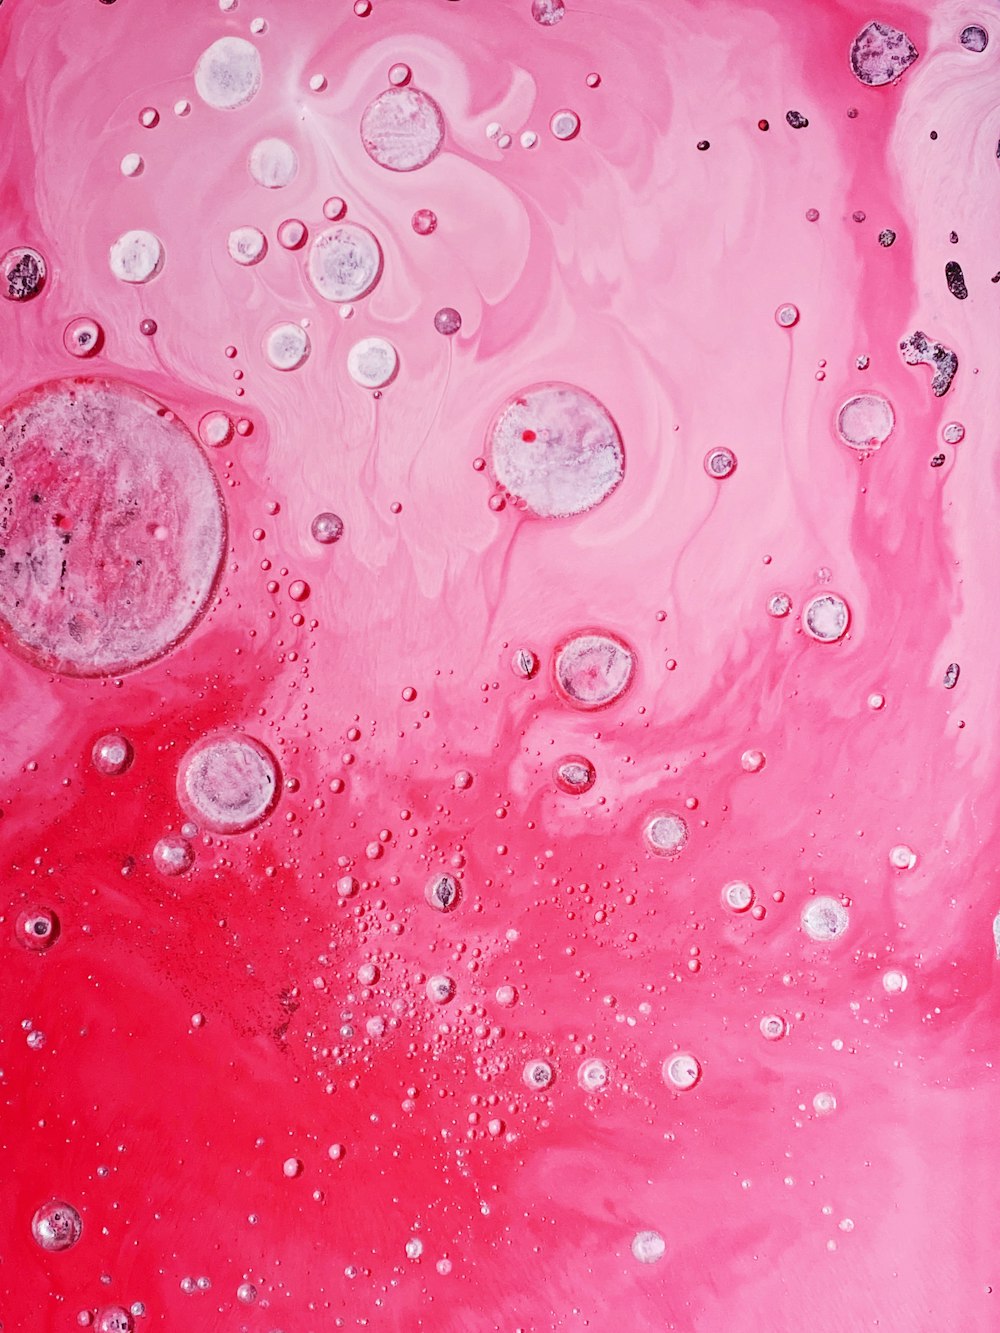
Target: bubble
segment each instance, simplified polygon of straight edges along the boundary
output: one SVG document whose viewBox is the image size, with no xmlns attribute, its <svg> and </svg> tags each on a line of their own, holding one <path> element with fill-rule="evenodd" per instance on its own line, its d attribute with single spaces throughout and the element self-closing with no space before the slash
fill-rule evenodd
<svg viewBox="0 0 1000 1333">
<path fill-rule="evenodd" d="M 156 334 L 158 327 L 156 321 L 149 318 L 145 318 L 140 321 L 139 328 L 140 333 L 144 336 L 152 336 Z"/>
<path fill-rule="evenodd" d="M 308 274 L 314 288 L 326 301 L 349 302 L 359 299 L 375 286 L 381 274 L 382 254 L 378 241 L 370 231 L 353 223 L 343 223 L 318 233 L 310 246 L 308 262 Z"/>
<path fill-rule="evenodd" d="M 894 846 L 890 851 L 889 856 L 890 863 L 895 869 L 908 870 L 914 868 L 917 863 L 917 855 L 910 847 L 904 844 Z"/>
<path fill-rule="evenodd" d="M 741 754 L 741 766 L 744 771 L 750 773 L 754 773 L 758 772 L 765 766 L 766 758 L 764 752 L 758 749 L 749 749 Z"/>
<path fill-rule="evenodd" d="M 916 331 L 900 342 L 899 346 L 904 362 L 908 365 L 926 364 L 932 367 L 933 372 L 931 386 L 933 395 L 940 397 L 949 389 L 958 367 L 958 358 L 956 353 L 942 343 L 932 341 L 921 331 Z"/>
<path fill-rule="evenodd" d="M 357 979 L 359 983 L 366 986 L 370 986 L 378 980 L 379 974 L 379 968 L 374 964 L 369 962 L 361 965 L 357 971 Z"/>
<path fill-rule="evenodd" d="M 960 41 L 963 47 L 975 53 L 980 53 L 985 50 L 989 40 L 988 32 L 979 25 L 969 25 L 963 29 L 960 35 Z"/>
<path fill-rule="evenodd" d="M 850 623 L 849 609 L 845 601 L 838 595 L 831 593 L 824 593 L 813 597 L 807 603 L 802 612 L 802 623 L 808 634 L 817 641 L 827 643 L 838 641 L 846 633 Z"/>
<path fill-rule="evenodd" d="M 497 1003 L 504 1007 L 512 1007 L 517 1001 L 518 997 L 518 993 L 515 987 L 509 984 L 503 984 L 496 989 L 495 996 Z"/>
<path fill-rule="evenodd" d="M 139 121 L 142 126 L 146 128 L 154 128 L 159 122 L 160 116 L 156 108 L 150 107 L 144 107 L 139 114 Z"/>
<path fill-rule="evenodd" d="M 687 1091 L 693 1088 L 700 1080 L 702 1072 L 700 1064 L 696 1058 L 688 1053 L 679 1053 L 667 1058 L 664 1062 L 662 1068 L 662 1077 L 667 1085 L 677 1091 Z"/>
<path fill-rule="evenodd" d="M 538 657 L 531 649 L 521 648 L 514 651 L 511 660 L 511 669 L 514 675 L 522 679 L 531 679 L 537 674 L 540 664 Z"/>
<path fill-rule="evenodd" d="M 218 109 L 235 109 L 248 103 L 257 93 L 261 84 L 262 71 L 259 52 L 251 43 L 241 38 L 230 36 L 219 39 L 210 45 L 199 58 L 195 70 L 195 87 L 198 94 L 208 106 Z"/>
<path fill-rule="evenodd" d="M 946 285 L 951 294 L 957 299 L 963 300 L 968 298 L 968 290 L 961 265 L 955 261 L 949 261 L 945 266 Z"/>
<path fill-rule="evenodd" d="M 301 1175 L 303 1171 L 303 1164 L 301 1160 L 291 1156 L 282 1163 L 282 1171 L 284 1176 L 289 1179 L 294 1179 Z"/>
<path fill-rule="evenodd" d="M 41 1249 L 50 1252 L 61 1252 L 69 1249 L 79 1241 L 82 1231 L 82 1220 L 80 1214 L 72 1205 L 60 1200 L 51 1200 L 38 1208 L 32 1219 L 31 1229 L 34 1239 Z"/>
<path fill-rule="evenodd" d="M 960 443 L 965 437 L 965 428 L 963 424 L 956 421 L 946 423 L 942 430 L 942 437 L 945 443 L 952 445 Z"/>
<path fill-rule="evenodd" d="M 414 212 L 411 222 L 412 228 L 416 234 L 423 236 L 432 234 L 436 229 L 438 222 L 436 214 L 431 209 L 421 209 Z"/>
<path fill-rule="evenodd" d="M 787 1023 L 783 1017 L 773 1014 L 769 1014 L 762 1017 L 759 1024 L 760 1031 L 765 1040 L 772 1041 L 781 1040 L 787 1033 Z"/>
<path fill-rule="evenodd" d="M 562 108 L 553 113 L 550 122 L 550 131 L 557 140 L 566 141 L 573 139 L 578 135 L 580 128 L 580 118 L 576 112 L 567 108 Z"/>
<path fill-rule="evenodd" d="M 705 456 L 704 467 L 707 474 L 712 478 L 723 479 L 731 475 L 737 466 L 737 460 L 735 454 L 729 449 L 725 447 L 718 447 L 713 449 Z"/>
<path fill-rule="evenodd" d="M 460 330 L 462 325 L 462 319 L 460 314 L 456 309 L 449 307 L 443 307 L 436 312 L 433 320 L 436 331 L 444 336 L 452 336 Z"/>
<path fill-rule="evenodd" d="M 202 416 L 198 424 L 198 434 L 202 443 L 209 447 L 222 447 L 229 443 L 233 437 L 235 430 L 234 423 L 226 412 L 219 410 L 212 410 Z"/>
<path fill-rule="evenodd" d="M 890 248 L 895 242 L 897 238 L 896 232 L 888 227 L 879 232 L 878 239 L 878 244 L 884 248 Z"/>
<path fill-rule="evenodd" d="M 530 1088 L 534 1090 L 545 1090 L 554 1080 L 554 1070 L 548 1062 L 540 1059 L 534 1059 L 527 1062 L 524 1066 L 522 1073 L 523 1082 Z"/>
<path fill-rule="evenodd" d="M 586 757 L 574 755 L 562 759 L 555 765 L 554 778 L 557 786 L 563 791 L 571 795 L 583 794 L 592 788 L 596 779 L 596 768 Z"/>
<path fill-rule="evenodd" d="M 311 535 L 318 543 L 326 545 L 339 541 L 343 534 L 344 526 L 342 519 L 337 515 L 331 512 L 322 512 L 314 517 L 310 526 Z"/>
<path fill-rule="evenodd" d="M 129 1310 L 121 1306 L 116 1305 L 105 1307 L 98 1312 L 94 1325 L 95 1333 L 133 1333 L 135 1326 L 133 1317 Z"/>
<path fill-rule="evenodd" d="M 300 602 L 308 599 L 311 591 L 310 586 L 305 580 L 296 580 L 289 584 L 288 590 L 288 594 L 292 601 Z"/>
<path fill-rule="evenodd" d="M 735 880 L 726 884 L 722 891 L 722 901 L 729 910 L 735 913 L 742 913 L 748 911 L 753 904 L 755 896 L 754 891 L 749 883 L 739 880 Z"/>
<path fill-rule="evenodd" d="M 224 548 L 225 522 L 220 491 L 203 453 L 181 422 L 159 403 L 133 387 L 116 381 L 75 379 L 51 382 L 28 391 L 0 411 L 3 465 L 0 469 L 0 637 L 42 668 L 76 676 L 114 675 L 148 663 L 175 646 L 197 623 L 214 587 Z"/>
<path fill-rule="evenodd" d="M 395 378 L 399 363 L 397 350 L 389 341 L 380 337 L 367 337 L 352 345 L 347 357 L 347 369 L 352 379 L 363 388 L 374 389 L 386 386 Z"/>
<path fill-rule="evenodd" d="M 97 321 L 89 317 L 78 317 L 67 324 L 63 336 L 63 344 L 67 352 L 78 358 L 85 358 L 94 354 L 103 342 L 103 331 Z"/>
<path fill-rule="evenodd" d="M 31 299 L 40 292 L 45 283 L 47 272 L 47 266 L 44 257 L 36 250 L 28 247 L 18 246 L 7 251 L 0 262 L 0 275 L 2 279 L 0 290 L 7 299 L 15 301 L 23 301 Z"/>
<path fill-rule="evenodd" d="M 248 167 L 251 177 L 261 186 L 268 189 L 284 188 L 294 180 L 298 172 L 298 158 L 290 144 L 280 138 L 266 138 L 256 143 L 252 149 L 248 161 Z"/>
<path fill-rule="evenodd" d="M 648 819 L 643 829 L 643 839 L 648 850 L 658 856 L 673 858 L 680 854 L 687 844 L 689 833 L 686 821 L 679 815 L 672 812 L 658 812 Z"/>
<path fill-rule="evenodd" d="M 422 1255 L 424 1248 L 422 1240 L 416 1237 L 412 1237 L 406 1242 L 405 1251 L 407 1257 L 412 1260 L 418 1260 Z"/>
<path fill-rule="evenodd" d="M 662 1259 L 666 1250 L 666 1245 L 663 1235 L 653 1230 L 643 1230 L 636 1233 L 631 1243 L 631 1250 L 634 1257 L 638 1262 L 645 1264 L 652 1264 Z"/>
<path fill-rule="evenodd" d="M 588 392 L 569 384 L 554 382 L 533 385 L 512 396 L 501 407 L 490 428 L 487 440 L 493 473 L 498 483 L 540 517 L 570 517 L 600 505 L 616 488 L 624 476 L 624 451 L 618 429 L 603 405 Z"/>
<path fill-rule="evenodd" d="M 854 40 L 850 53 L 851 68 L 859 81 L 870 86 L 881 86 L 896 80 L 918 57 L 918 53 L 912 42 L 902 31 L 877 21 L 872 21 L 865 26 Z"/>
<path fill-rule="evenodd" d="M 130 178 L 140 175 L 144 169 L 144 161 L 140 154 L 133 152 L 123 156 L 120 163 L 120 171 L 123 176 Z"/>
<path fill-rule="evenodd" d="M 360 887 L 358 880 L 354 876 L 347 875 L 339 878 L 337 882 L 337 890 L 338 896 L 345 899 L 356 895 Z"/>
<path fill-rule="evenodd" d="M 325 218 L 332 221 L 340 220 L 346 214 L 347 208 L 346 202 L 342 197 L 336 196 L 332 196 L 325 200 L 323 206 L 323 213 Z"/>
<path fill-rule="evenodd" d="M 946 668 L 943 680 L 943 686 L 947 689 L 953 689 L 957 685 L 961 672 L 960 664 L 956 662 L 951 662 Z"/>
<path fill-rule="evenodd" d="M 801 924 L 803 929 L 812 940 L 822 943 L 831 942 L 838 939 L 846 932 L 849 922 L 848 912 L 837 899 L 827 896 L 822 896 L 813 899 L 806 905 L 801 914 Z"/>
<path fill-rule="evenodd" d="M 420 90 L 410 87 L 391 87 L 375 97 L 363 113 L 360 130 L 363 145 L 370 158 L 382 167 L 395 172 L 408 172 L 425 166 L 436 157 L 442 146 L 445 129 L 443 116 L 436 100 Z"/>
<path fill-rule="evenodd" d="M 775 312 L 775 319 L 778 325 L 783 328 L 790 328 L 797 324 L 799 317 L 799 312 L 797 307 L 790 303 L 786 303 L 779 306 Z"/>
<path fill-rule="evenodd" d="M 299 249 L 305 242 L 307 238 L 307 227 L 300 219 L 290 218 L 283 221 L 277 229 L 277 238 L 279 243 L 284 249 L 292 251 Z"/>
<path fill-rule="evenodd" d="M 895 995 L 903 993 L 908 988 L 908 980 L 906 976 L 902 971 L 896 970 L 889 970 L 884 973 L 882 977 L 882 985 L 887 994 Z"/>
<path fill-rule="evenodd" d="M 257 1299 L 258 1291 L 255 1285 L 249 1282 L 243 1282 L 237 1287 L 236 1296 L 239 1301 L 244 1304 L 253 1304 Z"/>
<path fill-rule="evenodd" d="M 608 1083 L 610 1072 L 606 1063 L 602 1059 L 592 1058 L 583 1062 L 579 1067 L 577 1075 L 579 1085 L 585 1091 L 591 1093 L 602 1090 Z"/>
<path fill-rule="evenodd" d="M 128 770 L 134 760 L 134 751 L 131 742 L 124 736 L 118 733 L 109 733 L 100 737 L 94 744 L 91 754 L 91 758 L 94 768 L 104 776 L 118 776 Z"/>
<path fill-rule="evenodd" d="M 242 833 L 256 826 L 272 811 L 280 793 L 279 774 L 276 759 L 263 744 L 247 735 L 234 733 L 207 736 L 190 748 L 181 760 L 177 780 L 177 796 L 181 805 L 191 818 L 214 832 L 224 834 Z"/>
<path fill-rule="evenodd" d="M 820 1091 L 815 1094 L 812 1103 L 815 1114 L 825 1116 L 831 1114 L 837 1109 L 837 1101 L 835 1095 L 828 1091 Z"/>
<path fill-rule="evenodd" d="M 310 341 L 307 333 L 300 325 L 289 322 L 273 326 L 267 333 L 264 340 L 264 350 L 266 358 L 271 366 L 282 371 L 291 371 L 301 366 L 309 356 L 310 348 Z"/>
<path fill-rule="evenodd" d="M 152 854 L 153 863 L 158 872 L 166 876 L 177 876 L 185 873 L 193 867 L 195 859 L 194 849 L 186 838 L 178 835 L 167 835 L 155 844 Z"/>
<path fill-rule="evenodd" d="M 768 598 L 767 607 L 768 614 L 775 618 L 783 618 L 788 615 L 792 607 L 792 599 L 786 592 L 778 592 L 773 594 Z"/>
<path fill-rule="evenodd" d="M 537 133 L 531 130 L 526 130 L 521 134 L 519 142 L 523 148 L 528 149 L 535 147 L 538 142 L 538 137 Z"/>
<path fill-rule="evenodd" d="M 392 65 L 388 72 L 388 79 L 391 85 L 398 87 L 402 87 L 409 83 L 412 77 L 412 72 L 409 66 L 400 62 Z"/>
<path fill-rule="evenodd" d="M 557 650 L 554 662 L 555 687 L 565 701 L 578 708 L 587 710 L 603 708 L 620 699 L 631 683 L 635 668 L 635 653 L 624 641 L 608 633 L 595 631 L 574 635 Z"/>
<path fill-rule="evenodd" d="M 426 994 L 433 1003 L 440 1004 L 447 1004 L 455 995 L 456 985 L 452 977 L 441 974 L 430 976 L 426 984 Z"/>
<path fill-rule="evenodd" d="M 159 273 L 164 261 L 164 250 L 159 238 L 148 230 L 136 229 L 124 233 L 110 246 L 109 259 L 111 273 L 119 280 L 133 284 L 141 284 L 150 280 Z"/>
<path fill-rule="evenodd" d="M 53 945 L 59 935 L 59 922 L 55 913 L 50 909 L 43 907 L 32 907 L 19 912 L 15 925 L 15 936 L 19 943 L 32 952 L 45 951 Z"/>
<path fill-rule="evenodd" d="M 451 875 L 444 872 L 431 878 L 425 887 L 425 896 L 430 906 L 440 912 L 450 912 L 456 907 L 461 896 L 460 883 Z"/>
<path fill-rule="evenodd" d="M 880 395 L 869 393 L 855 396 L 847 400 L 839 410 L 836 423 L 838 434 L 843 442 L 863 455 L 867 455 L 877 450 L 891 434 L 895 424 L 894 411 L 889 401 Z"/>
</svg>

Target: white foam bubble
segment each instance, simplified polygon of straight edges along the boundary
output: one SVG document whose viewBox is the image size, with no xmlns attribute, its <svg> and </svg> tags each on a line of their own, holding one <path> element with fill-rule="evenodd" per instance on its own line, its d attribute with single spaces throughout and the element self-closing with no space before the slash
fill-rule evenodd
<svg viewBox="0 0 1000 1333">
<path fill-rule="evenodd" d="M 347 357 L 347 369 L 352 379 L 361 386 L 370 389 L 382 388 L 393 380 L 397 372 L 399 360 L 396 348 L 386 339 L 374 336 L 360 340 L 351 347 Z"/>
<path fill-rule="evenodd" d="M 245 105 L 256 95 L 261 85 L 262 74 L 260 54 L 254 45 L 242 38 L 227 36 L 217 40 L 204 51 L 197 62 L 194 77 L 196 92 L 208 106 L 218 109 L 234 109 Z"/>
<path fill-rule="evenodd" d="M 135 229 L 124 233 L 110 246 L 109 259 L 112 274 L 120 280 L 135 284 L 145 283 L 155 276 L 163 266 L 164 254 L 162 243 L 156 235 L 147 230 Z"/>
<path fill-rule="evenodd" d="M 427 165 L 440 151 L 444 136 L 444 120 L 439 106 L 428 94 L 412 87 L 391 87 L 380 94 L 368 105 L 361 119 L 361 139 L 366 152 L 380 166 L 395 172 L 408 172 Z"/>
<path fill-rule="evenodd" d="M 279 794 L 277 763 L 268 749 L 255 739 L 239 733 L 210 736 L 197 743 L 184 755 L 178 771 L 177 792 L 181 805 L 196 822 L 216 833 L 235 834 L 249 830 L 261 822 L 271 811 Z"/>
<path fill-rule="evenodd" d="M 279 138 L 266 138 L 256 143 L 251 150 L 248 161 L 249 172 L 254 180 L 264 188 L 275 189 L 287 187 L 295 178 L 298 171 L 298 158 L 291 145 Z"/>
<path fill-rule="evenodd" d="M 310 245 L 308 259 L 308 275 L 315 290 L 326 300 L 338 302 L 351 302 L 357 300 L 371 290 L 379 280 L 382 266 L 382 252 L 376 237 L 364 227 L 351 223 L 342 223 L 318 233 Z"/>
</svg>

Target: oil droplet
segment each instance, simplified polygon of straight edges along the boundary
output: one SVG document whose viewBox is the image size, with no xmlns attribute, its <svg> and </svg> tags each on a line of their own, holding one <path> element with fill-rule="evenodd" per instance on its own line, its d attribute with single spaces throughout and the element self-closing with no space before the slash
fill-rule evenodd
<svg viewBox="0 0 1000 1333">
<path fill-rule="evenodd" d="M 347 360 L 348 373 L 355 382 L 364 388 L 373 389 L 384 387 L 394 380 L 398 370 L 399 360 L 397 349 L 387 340 L 380 337 L 368 337 L 354 344 L 348 353 Z"/>
<path fill-rule="evenodd" d="M 251 43 L 242 38 L 230 36 L 218 39 L 205 50 L 197 62 L 194 79 L 197 93 L 208 106 L 218 109 L 234 109 L 248 103 L 257 93 L 261 84 L 261 62 L 259 52 Z"/>
<path fill-rule="evenodd" d="M 382 267 L 382 251 L 374 235 L 366 229 L 353 223 L 342 223 L 338 226 L 321 231 L 314 239 L 309 249 L 308 266 L 309 279 L 320 296 L 329 301 L 346 302 L 355 301 L 371 290 L 380 279 Z"/>
<path fill-rule="evenodd" d="M 109 258 L 111 272 L 119 280 L 133 284 L 144 284 L 158 274 L 164 262 L 164 250 L 159 238 L 148 230 L 136 229 L 122 234 L 110 247 Z"/>
<path fill-rule="evenodd" d="M 554 1079 L 554 1070 L 548 1062 L 540 1059 L 535 1059 L 527 1062 L 524 1066 L 522 1073 L 523 1082 L 530 1088 L 534 1090 L 543 1090 L 551 1085 Z"/>
<path fill-rule="evenodd" d="M 737 460 L 735 454 L 729 449 L 725 447 L 717 447 L 709 452 L 704 458 L 704 467 L 707 474 L 711 477 L 718 479 L 723 479 L 731 475 L 737 466 Z"/>
<path fill-rule="evenodd" d="M 48 1252 L 61 1252 L 69 1249 L 78 1242 L 82 1233 L 82 1220 L 80 1214 L 72 1205 L 60 1200 L 52 1200 L 39 1207 L 32 1218 L 31 1227 L 33 1237 L 40 1248 Z"/>
<path fill-rule="evenodd" d="M 562 759 L 557 763 L 554 774 L 556 785 L 563 791 L 571 795 L 583 794 L 592 788 L 596 780 L 596 770 L 593 764 L 583 756 L 573 755 Z"/>
<path fill-rule="evenodd" d="M 573 139 L 578 135 L 580 128 L 580 119 L 577 113 L 571 109 L 563 108 L 553 114 L 550 121 L 550 131 L 557 140 L 566 141 Z"/>
<path fill-rule="evenodd" d="M 658 856 L 672 858 L 678 856 L 686 846 L 689 836 L 688 826 L 683 817 L 673 812 L 660 812 L 653 815 L 645 824 L 643 830 L 644 841 L 649 851 Z"/>
<path fill-rule="evenodd" d="M 841 440 L 851 448 L 866 456 L 878 450 L 892 432 L 895 422 L 894 410 L 887 399 L 877 394 L 863 394 L 851 398 L 842 405 L 837 416 L 836 428 Z"/>
<path fill-rule="evenodd" d="M 734 913 L 742 913 L 748 911 L 753 904 L 755 895 L 753 889 L 749 883 L 739 880 L 735 880 L 726 884 L 722 891 L 722 899 L 725 906 Z"/>
<path fill-rule="evenodd" d="M 63 343 L 66 350 L 75 357 L 84 358 L 93 355 L 101 345 L 103 338 L 103 332 L 100 325 L 94 319 L 87 317 L 78 317 L 70 322 L 64 330 Z"/>
<path fill-rule="evenodd" d="M 264 352 L 267 360 L 271 366 L 278 370 L 287 372 L 298 368 L 307 360 L 311 347 L 310 340 L 307 333 L 300 325 L 288 322 L 273 326 L 267 333 L 264 340 Z"/>
<path fill-rule="evenodd" d="M 620 698 L 632 683 L 635 667 L 634 651 L 621 639 L 606 632 L 593 631 L 575 635 L 563 643 L 557 650 L 554 661 L 555 688 L 565 701 L 578 708 L 590 710 L 606 707 Z"/>
<path fill-rule="evenodd" d="M 786 303 L 779 306 L 775 312 L 775 319 L 778 325 L 783 328 L 789 328 L 794 326 L 799 321 L 799 312 L 797 307 L 790 303 Z"/>
<path fill-rule="evenodd" d="M 636 1233 L 631 1243 L 631 1250 L 634 1257 L 638 1262 L 645 1264 L 652 1264 L 662 1259 L 666 1251 L 666 1244 L 662 1235 L 654 1230 L 644 1230 Z"/>
<path fill-rule="evenodd" d="M 803 910 L 801 916 L 801 924 L 804 931 L 812 940 L 822 943 L 832 942 L 843 936 L 849 926 L 849 913 L 835 897 L 821 896 L 810 901 Z"/>
<path fill-rule="evenodd" d="M 364 111 L 360 129 L 363 146 L 371 159 L 382 167 L 395 172 L 408 172 L 425 166 L 437 156 L 443 143 L 445 129 L 443 116 L 437 102 L 425 92 L 411 87 L 392 87 L 379 94 Z"/>
<path fill-rule="evenodd" d="M 231 735 L 215 735 L 204 738 L 189 749 L 181 761 L 177 779 L 177 794 L 179 802 L 192 819 L 216 833 L 227 834 L 242 833 L 256 826 L 271 812 L 278 798 L 280 787 L 277 763 L 270 751 L 258 741 L 246 735 L 235 733 Z"/>
<path fill-rule="evenodd" d="M 802 623 L 808 634 L 818 642 L 829 643 L 839 641 L 847 631 L 850 621 L 849 607 L 839 595 L 828 593 L 815 596 L 806 605 L 802 614 Z"/>
<path fill-rule="evenodd" d="M 700 1064 L 694 1056 L 688 1053 L 679 1053 L 665 1059 L 662 1069 L 662 1076 L 667 1085 L 676 1091 L 687 1091 L 693 1089 L 700 1080 L 702 1072 Z"/>
<path fill-rule="evenodd" d="M 313 519 L 310 528 L 312 537 L 319 543 L 325 545 L 332 544 L 340 540 L 343 534 L 344 526 L 342 519 L 337 515 L 331 512 L 322 512 Z"/>
<path fill-rule="evenodd" d="M 97 740 L 92 748 L 91 757 L 94 768 L 104 776 L 118 776 L 125 772 L 132 764 L 134 757 L 133 747 L 126 737 L 118 733 L 108 733 Z"/>
</svg>

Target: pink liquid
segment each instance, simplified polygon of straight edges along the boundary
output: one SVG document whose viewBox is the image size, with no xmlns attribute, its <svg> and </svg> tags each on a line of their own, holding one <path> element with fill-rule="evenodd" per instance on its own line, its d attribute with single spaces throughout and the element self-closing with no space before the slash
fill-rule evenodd
<svg viewBox="0 0 1000 1333">
<path fill-rule="evenodd" d="M 995 369 L 996 41 L 977 51 L 954 4 L 876 12 L 919 52 L 892 82 L 868 87 L 851 71 L 851 44 L 873 14 L 826 5 L 581 4 L 518 0 L 171 6 L 163 0 L 22 0 L 3 9 L 4 248 L 31 246 L 46 265 L 37 293 L 0 304 L 0 402 L 75 374 L 130 384 L 175 415 L 218 478 L 228 527 L 221 562 L 207 544 L 181 616 L 173 560 L 211 508 L 138 467 L 142 434 L 108 434 L 102 469 L 77 468 L 52 435 L 2 438 L 19 510 L 0 512 L 25 585 L 38 591 L 37 550 L 51 550 L 41 648 L 6 602 L 3 708 L 4 1015 L 0 1315 L 5 1330 L 136 1329 L 675 1330 L 698 1332 L 996 1329 L 994 873 L 997 774 Z M 148 547 L 131 610 L 145 631 L 107 675 L 68 670 L 66 635 L 81 604 L 101 622 L 132 549 L 105 536 L 119 514 Z M 217 734 L 252 738 L 210 799 L 191 790 L 189 750 Z M 585 396 L 555 418 L 533 408 L 495 455 L 493 429 L 507 406 L 537 385 L 570 385 Z M 225 36 L 251 43 L 252 54 L 220 76 L 198 59 Z M 54 531 L 105 534 L 75 545 L 64 577 Z M 940 395 L 931 389 L 950 352 L 959 368 Z M 948 264 L 959 263 L 969 296 L 956 299 Z"/>
</svg>

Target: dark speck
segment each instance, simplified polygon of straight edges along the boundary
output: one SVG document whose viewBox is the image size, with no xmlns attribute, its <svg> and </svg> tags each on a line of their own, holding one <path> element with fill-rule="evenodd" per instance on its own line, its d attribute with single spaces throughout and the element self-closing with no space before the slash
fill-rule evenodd
<svg viewBox="0 0 1000 1333">
<path fill-rule="evenodd" d="M 956 261 L 949 261 L 945 267 L 945 275 L 949 291 L 956 299 L 965 300 L 968 296 L 968 291 L 961 266 Z"/>
<path fill-rule="evenodd" d="M 791 110 L 786 113 L 786 122 L 794 129 L 801 129 L 807 127 L 809 123 L 808 119 L 799 112 L 795 110 Z"/>
<path fill-rule="evenodd" d="M 932 141 L 936 141 L 938 138 L 938 134 L 936 130 L 932 130 L 929 136 Z"/>
<path fill-rule="evenodd" d="M 705 151 L 709 149 L 710 145 L 708 140 L 698 141 L 697 148 L 700 151 Z"/>
<path fill-rule="evenodd" d="M 879 233 L 878 240 L 880 245 L 885 248 L 891 247 L 894 243 L 896 239 L 896 232 L 890 229 L 884 229 Z"/>
<path fill-rule="evenodd" d="M 933 468 L 939 468 L 945 463 L 946 459 L 945 455 L 942 453 L 938 453 L 931 458 L 930 465 Z"/>
<path fill-rule="evenodd" d="M 957 244 L 959 239 L 957 232 L 953 230 L 949 233 L 949 241 L 953 244 Z"/>
</svg>

